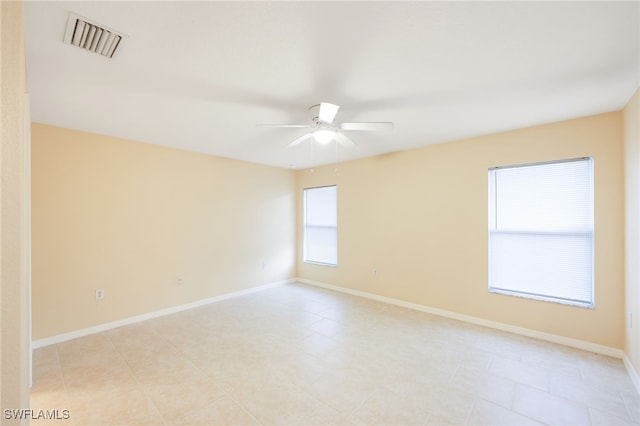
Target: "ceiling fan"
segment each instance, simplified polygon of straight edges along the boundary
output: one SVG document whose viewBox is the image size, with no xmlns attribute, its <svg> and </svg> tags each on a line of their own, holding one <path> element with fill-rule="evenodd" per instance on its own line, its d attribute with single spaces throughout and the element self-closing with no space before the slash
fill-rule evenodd
<svg viewBox="0 0 640 426">
<path fill-rule="evenodd" d="M 289 147 L 295 146 L 307 140 L 312 138 L 320 144 L 327 144 L 335 140 L 335 141 L 344 145 L 357 145 L 342 132 L 344 131 L 375 131 L 388 130 L 393 128 L 393 122 L 343 122 L 339 123 L 333 122 L 340 106 L 326 102 L 321 102 L 320 104 L 314 105 L 309 108 L 312 124 L 260 124 L 257 126 L 266 127 L 289 128 L 310 128 L 309 132 L 296 139 L 288 144 Z"/>
</svg>

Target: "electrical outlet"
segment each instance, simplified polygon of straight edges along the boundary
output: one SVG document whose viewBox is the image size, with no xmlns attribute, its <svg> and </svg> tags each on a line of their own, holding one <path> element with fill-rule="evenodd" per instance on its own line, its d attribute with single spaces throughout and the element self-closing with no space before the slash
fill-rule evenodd
<svg viewBox="0 0 640 426">
<path fill-rule="evenodd" d="M 378 273 L 377 269 L 373 269 L 373 276 L 376 277 L 377 277 Z"/>
<path fill-rule="evenodd" d="M 183 284 L 183 277 L 182 275 L 178 275 L 177 278 L 177 284 L 178 286 L 182 286 Z"/>
<path fill-rule="evenodd" d="M 103 289 L 96 289 L 95 294 L 96 301 L 97 300 L 103 300 L 105 295 L 105 290 Z"/>
</svg>

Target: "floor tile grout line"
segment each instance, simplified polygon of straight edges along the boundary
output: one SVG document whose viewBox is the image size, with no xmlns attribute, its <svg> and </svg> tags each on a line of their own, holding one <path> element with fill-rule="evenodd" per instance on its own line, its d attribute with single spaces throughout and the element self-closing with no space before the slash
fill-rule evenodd
<svg viewBox="0 0 640 426">
<path fill-rule="evenodd" d="M 71 411 L 70 397 L 69 392 L 67 380 L 65 379 L 65 375 L 64 370 L 62 367 L 62 361 L 60 353 L 60 343 L 55 344 L 55 351 L 58 362 L 59 367 L 64 391 L 63 392 L 64 398 L 70 412 L 70 419 L 72 424 L 76 424 L 73 417 L 73 413 Z"/>
<path fill-rule="evenodd" d="M 532 389 L 536 391 L 545 393 L 554 397 L 554 398 L 561 399 L 562 401 L 571 405 L 579 406 L 579 407 L 587 409 L 587 413 L 592 407 L 581 402 L 569 399 L 561 395 L 554 394 L 550 392 L 545 392 L 535 387 L 525 384 L 521 383 L 517 383 L 516 386 L 526 387 Z M 523 414 L 516 411 L 519 415 L 525 415 Z M 540 420 L 535 420 L 538 421 Z"/>
<path fill-rule="evenodd" d="M 531 420 L 537 423 L 544 425 L 547 425 L 541 421 L 531 417 L 525 414 L 517 412 L 511 408 L 505 408 L 494 402 L 481 397 L 482 396 L 478 396 L 474 401 L 474 407 L 478 400 L 482 400 L 486 402 L 509 411 L 510 412 L 518 416 L 520 416 Z M 515 398 L 515 393 L 514 396 Z"/>
<path fill-rule="evenodd" d="M 470 408 L 469 409 L 466 416 L 464 423 L 464 425 L 471 426 L 470 424 L 471 418 L 472 413 L 473 413 L 479 398 L 480 397 L 475 396 Z"/>
<path fill-rule="evenodd" d="M 624 406 L 627 412 L 628 418 L 632 422 L 634 422 L 635 421 L 632 413 L 622 393 L 622 391 L 618 390 L 618 394 L 623 403 Z M 640 407 L 638 407 L 638 410 L 640 410 Z"/>
<path fill-rule="evenodd" d="M 187 354 L 180 348 L 173 343 L 170 339 L 166 339 L 168 343 L 190 363 L 195 369 L 199 371 L 213 383 L 217 380 L 204 370 Z M 226 396 L 232 401 L 239 407 L 241 411 L 248 415 L 255 420 L 258 425 L 265 425 L 262 421 L 245 408 L 241 403 L 234 398 L 232 392 L 230 395 L 229 390 L 225 389 L 221 392 Z M 230 378 L 231 376 L 226 377 Z"/>
<path fill-rule="evenodd" d="M 145 386 L 141 384 L 136 374 L 135 374 L 126 358 L 120 349 L 113 341 L 112 337 L 110 335 L 106 335 L 111 343 L 115 349 L 119 354 L 127 368 L 130 374 L 136 383 L 137 388 L 144 394 L 148 402 L 151 402 L 157 413 L 161 416 L 166 426 L 170 424 L 165 417 L 151 397 L 148 393 Z"/>
</svg>

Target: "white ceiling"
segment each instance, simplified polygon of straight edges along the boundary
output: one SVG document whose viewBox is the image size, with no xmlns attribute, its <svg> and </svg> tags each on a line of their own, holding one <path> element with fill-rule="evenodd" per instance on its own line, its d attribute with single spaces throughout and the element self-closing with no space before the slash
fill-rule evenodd
<svg viewBox="0 0 640 426">
<path fill-rule="evenodd" d="M 615 110 L 622 109 L 639 84 L 640 2 L 204 2 L 163 1 L 129 2 L 85 2 L 31 1 L 24 4 L 28 79 L 33 121 L 270 165 L 298 169 Z M 304 133 L 304 129 L 278 129 L 255 127 L 260 123 L 309 123 L 307 108 L 324 100 L 341 106 L 337 121 L 394 121 L 394 130 L 380 133 L 348 132 L 357 147 L 314 146 L 309 142 L 290 149 L 287 144 Z M 117 58 L 109 59 L 62 43 L 69 10 L 130 36 Z"/>
</svg>

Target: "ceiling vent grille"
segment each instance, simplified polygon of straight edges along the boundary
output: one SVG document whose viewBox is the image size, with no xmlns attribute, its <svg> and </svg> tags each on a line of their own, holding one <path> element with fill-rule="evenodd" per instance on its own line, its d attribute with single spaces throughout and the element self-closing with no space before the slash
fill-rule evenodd
<svg viewBox="0 0 640 426">
<path fill-rule="evenodd" d="M 66 31 L 63 39 L 64 43 L 79 47 L 90 52 L 94 52 L 109 58 L 113 58 L 122 48 L 127 37 L 119 32 L 104 26 L 88 20 L 74 13 L 70 13 L 68 18 Z"/>
</svg>

